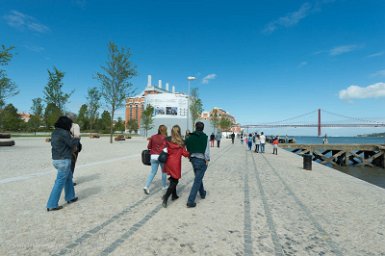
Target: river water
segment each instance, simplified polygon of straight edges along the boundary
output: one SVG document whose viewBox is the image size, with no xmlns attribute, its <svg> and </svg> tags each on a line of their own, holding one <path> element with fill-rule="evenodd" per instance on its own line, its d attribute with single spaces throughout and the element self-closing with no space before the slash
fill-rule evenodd
<svg viewBox="0 0 385 256">
<path fill-rule="evenodd" d="M 344 167 L 340 166 L 342 167 L 338 167 L 338 170 L 344 173 L 358 178 L 380 187 L 385 188 L 385 169 L 377 167 L 356 167 L 352 166 Z M 328 143 L 331 144 L 380 144 L 385 145 L 385 137 L 328 137 Z M 296 144 L 322 144 L 323 137 L 299 136 L 295 136 Z"/>
</svg>

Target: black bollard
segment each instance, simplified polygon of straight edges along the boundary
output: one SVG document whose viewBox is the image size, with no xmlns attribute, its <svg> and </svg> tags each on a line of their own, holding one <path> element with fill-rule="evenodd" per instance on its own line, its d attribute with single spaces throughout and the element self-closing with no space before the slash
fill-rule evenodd
<svg viewBox="0 0 385 256">
<path fill-rule="evenodd" d="M 304 154 L 303 157 L 303 169 L 308 170 L 312 170 L 312 156 L 313 158 L 312 154 Z"/>
</svg>

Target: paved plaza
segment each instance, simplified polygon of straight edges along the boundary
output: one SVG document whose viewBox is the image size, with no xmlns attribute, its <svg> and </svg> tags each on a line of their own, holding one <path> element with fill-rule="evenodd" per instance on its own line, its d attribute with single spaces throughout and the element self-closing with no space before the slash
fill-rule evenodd
<svg viewBox="0 0 385 256">
<path fill-rule="evenodd" d="M 302 157 L 280 149 L 277 156 L 272 154 L 272 147 L 268 145 L 266 154 L 257 154 L 249 150 L 237 140 L 233 146 L 230 140 L 223 140 L 220 148 L 211 148 L 212 159 L 204 179 L 208 197 L 201 199 L 197 196 L 197 208 L 186 208 L 186 202 L 194 177 L 190 162 L 185 158 L 182 163 L 182 177 L 178 186 L 179 200 L 169 201 L 168 208 L 162 208 L 160 174 L 155 177 L 148 196 L 142 192 L 150 167 L 141 163 L 140 154 L 147 144 L 143 137 L 110 144 L 108 138 L 93 139 L 82 137 L 83 149 L 79 156 L 74 180 L 79 184 L 74 188 L 80 201 L 69 205 L 62 198 L 59 204 L 65 206 L 61 211 L 46 212 L 46 203 L 57 173 L 51 163 L 51 145 L 42 138 L 15 138 L 16 145 L 12 147 L 0 147 L 0 255 L 207 255 L 345 255 L 350 256 L 385 255 L 385 190 L 335 170 L 313 162 L 313 171 L 302 170 Z"/>
</svg>

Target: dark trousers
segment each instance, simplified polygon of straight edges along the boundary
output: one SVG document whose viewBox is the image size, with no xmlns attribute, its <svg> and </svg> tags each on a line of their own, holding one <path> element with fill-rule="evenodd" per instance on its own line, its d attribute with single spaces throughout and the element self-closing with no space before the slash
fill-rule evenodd
<svg viewBox="0 0 385 256">
<path fill-rule="evenodd" d="M 168 188 L 163 198 L 163 200 L 167 201 L 170 195 L 172 194 L 172 198 L 176 198 L 177 197 L 176 188 L 179 180 L 172 177 L 169 178 L 170 183 Z"/>
<path fill-rule="evenodd" d="M 232 138 L 232 144 L 234 144 L 234 138 Z"/>
<path fill-rule="evenodd" d="M 75 166 L 79 152 L 77 150 L 72 152 L 71 165 L 71 171 L 73 175 L 75 167 Z"/>
<path fill-rule="evenodd" d="M 190 159 L 190 160 L 192 164 L 194 173 L 195 175 L 194 182 L 191 189 L 190 194 L 188 198 L 188 204 L 193 204 L 195 201 L 196 196 L 199 191 L 200 196 L 203 198 L 206 196 L 206 192 L 203 185 L 203 178 L 207 169 L 206 161 L 204 159 L 194 158 L 194 157 Z"/>
<path fill-rule="evenodd" d="M 259 150 L 259 144 L 255 144 L 255 152 L 257 152 L 258 154 Z"/>
<path fill-rule="evenodd" d="M 217 140 L 217 146 L 219 149 L 220 145 L 220 140 Z"/>
</svg>

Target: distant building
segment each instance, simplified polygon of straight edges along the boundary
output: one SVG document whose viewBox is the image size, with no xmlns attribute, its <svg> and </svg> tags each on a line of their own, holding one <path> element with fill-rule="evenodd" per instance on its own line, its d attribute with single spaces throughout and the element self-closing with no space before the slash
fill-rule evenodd
<svg viewBox="0 0 385 256">
<path fill-rule="evenodd" d="M 214 107 L 210 112 L 206 111 L 202 112 L 201 117 L 201 119 L 211 121 L 214 116 L 216 115 L 219 120 L 223 118 L 229 119 L 231 122 L 232 123 L 231 132 L 240 133 L 241 129 L 239 123 L 238 125 L 235 119 L 231 114 L 224 110 L 220 108 L 216 107 Z"/>
<path fill-rule="evenodd" d="M 157 132 L 157 129 L 160 124 L 164 124 L 170 130 L 173 125 L 178 124 L 181 128 L 183 134 L 187 129 L 191 131 L 194 130 L 190 114 L 189 119 L 187 123 L 188 96 L 182 93 L 176 92 L 173 85 L 170 92 L 169 83 L 166 83 L 164 89 L 161 80 L 158 81 L 158 85 L 156 86 L 152 84 L 152 78 L 149 74 L 146 88 L 139 94 L 133 97 L 128 97 L 126 100 L 125 123 L 127 129 L 127 124 L 132 120 L 136 120 L 141 131 L 141 120 L 143 112 L 148 104 L 154 107 L 154 111 L 153 115 L 154 119 L 153 127 L 147 134 L 153 134 Z M 205 124 L 205 132 L 210 133 L 215 130 L 210 121 L 214 112 L 216 112 L 219 118 L 226 117 L 232 122 L 233 126 L 230 130 L 239 133 L 240 131 L 239 125 L 237 125 L 234 117 L 224 110 L 220 108 L 215 108 L 209 112 L 203 112 L 201 115 L 201 119 Z"/>
<path fill-rule="evenodd" d="M 174 123 L 181 123 L 183 126 L 183 118 L 187 124 L 187 120 L 188 96 L 182 93 L 176 92 L 174 85 L 169 91 L 169 85 L 167 82 L 164 89 L 162 86 L 162 81 L 158 80 L 158 86 L 152 85 L 152 79 L 151 75 L 148 75 L 148 80 L 146 88 L 139 94 L 133 97 L 126 98 L 126 103 L 125 122 L 126 124 L 132 120 L 136 120 L 140 130 L 142 114 L 148 104 L 154 107 L 154 121 L 158 120 L 169 123 Z M 168 118 L 170 122 L 166 122 Z M 158 122 L 154 122 L 154 124 Z"/>
<path fill-rule="evenodd" d="M 19 115 L 22 120 L 27 123 L 30 119 L 31 117 L 32 116 L 28 113 L 23 113 L 25 112 L 19 114 Z"/>
</svg>

